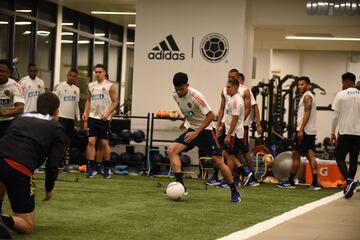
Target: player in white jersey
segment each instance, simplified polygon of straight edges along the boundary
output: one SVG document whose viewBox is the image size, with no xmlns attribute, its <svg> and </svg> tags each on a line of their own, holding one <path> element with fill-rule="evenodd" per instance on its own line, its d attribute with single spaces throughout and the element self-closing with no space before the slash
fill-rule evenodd
<svg viewBox="0 0 360 240">
<path fill-rule="evenodd" d="M 110 122 L 112 115 L 118 104 L 118 98 L 116 94 L 115 86 L 105 78 L 106 70 L 105 66 L 102 64 L 97 64 L 95 67 L 95 72 L 96 80 L 88 84 L 87 98 L 82 119 L 87 123 L 88 129 L 88 136 L 87 157 L 88 163 L 86 175 L 90 178 L 96 174 L 95 169 L 95 158 L 96 152 L 95 147 L 97 139 L 99 139 L 103 151 L 104 159 L 104 172 L 103 174 L 104 178 L 110 178 L 110 147 L 109 143 L 110 127 Z"/>
<path fill-rule="evenodd" d="M 360 91 L 355 86 L 356 77 L 353 73 L 347 72 L 342 75 L 342 84 L 343 90 L 338 93 L 335 97 L 332 107 L 334 111 L 334 117 L 332 123 L 331 136 L 331 140 L 334 145 L 336 141 L 335 155 L 338 167 L 340 171 L 347 183 L 346 187 L 344 190 L 345 198 L 348 199 L 352 196 L 357 184 L 354 180 L 357 170 L 357 165 L 360 146 Z M 347 154 L 349 154 L 350 165 L 348 169 L 345 159 Z M 335 132 L 336 126 L 339 134 L 338 138 L 336 138 Z"/>
<path fill-rule="evenodd" d="M 181 161 L 179 155 L 182 152 L 190 150 L 196 146 L 205 154 L 211 157 L 215 166 L 217 166 L 226 180 L 231 190 L 231 202 L 241 202 L 240 195 L 237 191 L 230 170 L 221 157 L 221 150 L 212 123 L 214 115 L 204 97 L 200 92 L 190 87 L 189 87 L 187 74 L 179 72 L 174 75 L 173 82 L 175 93 L 173 93 L 173 97 L 189 124 L 188 130 L 180 135 L 175 141 L 168 146 L 168 157 L 170 160 L 172 169 L 175 174 L 176 181 L 184 185 Z"/>
<path fill-rule="evenodd" d="M 80 96 L 80 92 L 79 88 L 75 85 L 77 77 L 78 71 L 75 69 L 70 69 L 67 75 L 67 81 L 61 82 L 55 87 L 54 92 L 59 98 L 60 102 L 59 113 L 59 121 L 63 126 L 65 130 L 65 149 L 64 156 L 70 145 L 71 141 L 74 136 L 74 132 L 75 126 L 79 127 L 81 118 L 80 117 L 79 102 Z M 69 164 L 66 161 L 65 164 Z"/>
<path fill-rule="evenodd" d="M 38 73 L 37 69 L 36 64 L 29 64 L 28 67 L 28 76 L 23 77 L 19 82 L 24 92 L 25 104 L 24 108 L 24 112 L 32 112 L 37 110 L 37 99 L 40 94 L 45 92 L 45 85 L 43 80 L 37 77 L 37 73 Z"/>
<path fill-rule="evenodd" d="M 239 81 L 235 79 L 230 79 L 232 80 L 228 80 L 226 87 L 226 96 L 227 100 L 224 112 L 224 116 L 222 120 L 223 125 L 225 125 L 225 130 L 223 133 L 224 137 L 223 144 L 223 156 L 226 160 L 226 163 L 232 171 L 235 167 L 235 166 L 239 168 L 241 164 L 237 157 L 239 152 L 246 153 L 248 152 L 248 147 L 245 143 L 244 134 L 244 113 L 245 111 L 243 99 L 238 90 L 239 88 Z M 238 176 L 235 176 L 234 182 L 239 182 Z M 224 187 L 224 185 L 220 183 L 220 187 Z"/>
<path fill-rule="evenodd" d="M 23 92 L 21 86 L 14 80 L 9 78 L 11 66 L 9 61 L 2 59 L 0 62 L 0 138 L 9 126 L 14 116 L 19 114 L 23 112 L 24 106 L 24 101 Z"/>
<path fill-rule="evenodd" d="M 237 159 L 243 159 L 242 154 L 247 162 L 248 167 L 250 171 L 247 175 L 244 169 L 239 160 L 235 162 L 236 169 L 234 175 L 236 183 L 240 181 L 239 180 L 240 175 L 244 176 L 243 187 L 245 187 L 249 183 L 250 186 L 258 186 L 259 184 L 256 179 L 254 173 L 254 167 L 252 159 L 249 153 L 248 134 L 248 127 L 246 126 L 246 122 L 249 122 L 251 109 L 252 105 L 256 104 L 255 100 L 252 96 L 251 91 L 243 85 L 241 85 L 240 79 L 242 74 L 236 69 L 231 69 L 228 74 L 228 80 L 235 80 L 239 81 L 239 86 L 238 91 L 240 95 L 243 99 L 245 111 L 244 114 L 244 135 L 242 138 L 244 141 L 244 146 L 241 151 L 238 151 L 237 155 Z M 226 89 L 224 88 L 221 94 L 221 103 L 220 108 L 218 113 L 217 132 L 219 136 L 219 140 L 223 142 L 224 135 L 223 128 L 221 122 L 223 118 L 224 114 L 225 107 L 229 98 Z M 224 186 L 223 182 L 221 182 L 220 187 Z M 215 169 L 215 174 L 217 174 Z M 212 179 L 209 180 L 212 181 Z"/>
<path fill-rule="evenodd" d="M 318 182 L 317 175 L 318 171 L 317 164 L 314 153 L 315 147 L 315 140 L 317 131 L 316 124 L 316 101 L 314 96 L 310 90 L 310 79 L 307 77 L 299 77 L 297 83 L 298 87 L 298 91 L 304 94 L 300 100 L 298 108 L 297 119 L 297 131 L 295 135 L 294 145 L 292 155 L 292 166 L 290 176 L 288 180 L 285 180 L 277 184 L 278 187 L 283 188 L 295 188 L 294 178 L 300 166 L 300 161 L 301 156 L 306 156 L 307 160 L 309 161 L 312 172 L 312 184 L 307 188 L 310 190 L 320 190 L 321 188 Z"/>
</svg>

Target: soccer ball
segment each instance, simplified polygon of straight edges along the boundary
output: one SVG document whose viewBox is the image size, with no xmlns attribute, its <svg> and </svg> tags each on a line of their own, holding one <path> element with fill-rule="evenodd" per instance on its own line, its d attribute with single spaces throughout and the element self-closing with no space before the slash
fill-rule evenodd
<svg viewBox="0 0 360 240">
<path fill-rule="evenodd" d="M 176 201 L 180 200 L 184 197 L 185 189 L 183 185 L 181 183 L 177 182 L 173 182 L 169 183 L 166 189 L 166 193 L 169 199 Z"/>
</svg>

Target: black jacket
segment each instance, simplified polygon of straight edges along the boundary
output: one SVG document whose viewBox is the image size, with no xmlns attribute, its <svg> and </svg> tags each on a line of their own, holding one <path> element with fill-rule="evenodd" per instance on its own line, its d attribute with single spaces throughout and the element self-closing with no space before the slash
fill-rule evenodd
<svg viewBox="0 0 360 240">
<path fill-rule="evenodd" d="M 26 113 L 15 118 L 3 136 L 0 140 L 0 154 L 2 157 L 9 158 L 21 164 L 27 168 L 32 172 L 46 161 L 46 176 L 45 187 L 46 191 L 51 191 L 58 174 L 58 164 L 63 157 L 64 147 L 64 130 L 61 124 L 51 119 L 49 115 L 44 115 L 37 113 Z"/>
</svg>

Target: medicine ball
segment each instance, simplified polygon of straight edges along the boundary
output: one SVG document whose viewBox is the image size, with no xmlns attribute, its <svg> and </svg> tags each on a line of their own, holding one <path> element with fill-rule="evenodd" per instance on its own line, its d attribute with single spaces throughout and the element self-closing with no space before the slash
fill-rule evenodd
<svg viewBox="0 0 360 240">
<path fill-rule="evenodd" d="M 141 130 L 135 130 L 132 134 L 133 140 L 138 143 L 142 142 L 145 138 L 145 133 Z"/>
</svg>

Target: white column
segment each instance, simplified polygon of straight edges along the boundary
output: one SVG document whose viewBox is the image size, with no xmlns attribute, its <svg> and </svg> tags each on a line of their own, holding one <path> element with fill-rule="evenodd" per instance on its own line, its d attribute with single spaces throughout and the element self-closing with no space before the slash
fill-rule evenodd
<svg viewBox="0 0 360 240">
<path fill-rule="evenodd" d="M 54 83 L 53 88 L 56 84 L 60 83 L 60 78 L 61 58 L 61 35 L 62 27 L 63 11 L 63 7 L 60 5 L 58 5 L 57 8 L 57 16 L 56 27 L 55 46 L 55 50 L 54 69 Z"/>
<path fill-rule="evenodd" d="M 126 45 L 127 39 L 127 28 L 128 27 L 124 26 L 123 35 L 122 55 L 121 72 L 121 79 L 119 92 L 120 94 L 120 105 L 124 103 L 125 93 L 124 89 L 125 87 L 126 78 L 127 60 L 127 43 Z M 121 111 L 124 111 L 122 110 L 124 109 L 120 108 Z"/>
</svg>

